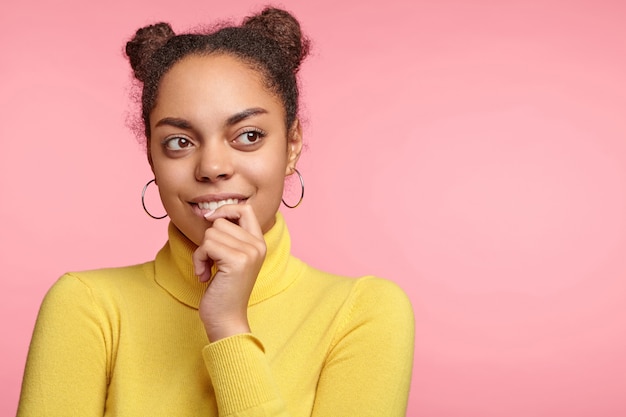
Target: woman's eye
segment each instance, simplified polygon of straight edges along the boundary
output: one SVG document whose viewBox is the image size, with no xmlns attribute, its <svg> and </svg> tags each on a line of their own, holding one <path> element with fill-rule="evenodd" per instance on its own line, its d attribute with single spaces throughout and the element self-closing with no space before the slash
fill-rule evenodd
<svg viewBox="0 0 626 417">
<path fill-rule="evenodd" d="M 191 141 L 189 139 L 182 137 L 174 137 L 165 141 L 165 147 L 169 150 L 181 150 L 187 148 L 191 145 Z"/>
<path fill-rule="evenodd" d="M 236 141 L 244 145 L 251 145 L 256 143 L 260 141 L 265 135 L 263 132 L 254 130 L 252 131 L 248 131 L 241 134 L 236 138 Z"/>
</svg>

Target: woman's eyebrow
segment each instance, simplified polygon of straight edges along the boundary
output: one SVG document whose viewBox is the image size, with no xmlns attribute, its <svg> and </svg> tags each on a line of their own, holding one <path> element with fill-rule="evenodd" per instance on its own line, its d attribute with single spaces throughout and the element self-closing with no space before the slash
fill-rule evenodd
<svg viewBox="0 0 626 417">
<path fill-rule="evenodd" d="M 228 118 L 226 122 L 226 126 L 231 126 L 236 124 L 248 118 L 262 114 L 266 114 L 269 112 L 262 108 L 251 108 L 242 111 L 233 115 Z M 181 118 L 168 117 L 161 119 L 156 123 L 155 127 L 164 126 L 164 125 L 171 126 L 187 130 L 191 130 L 193 128 L 190 122 Z"/>
<path fill-rule="evenodd" d="M 193 128 L 192 127 L 189 121 L 185 120 L 186 119 L 176 118 L 167 117 L 160 120 L 156 123 L 155 127 L 166 125 L 175 127 L 187 130 L 191 130 Z"/>
<path fill-rule="evenodd" d="M 262 108 L 250 108 L 235 114 L 229 117 L 226 122 L 226 126 L 231 126 L 236 124 L 250 117 L 268 113 L 268 111 Z"/>
</svg>

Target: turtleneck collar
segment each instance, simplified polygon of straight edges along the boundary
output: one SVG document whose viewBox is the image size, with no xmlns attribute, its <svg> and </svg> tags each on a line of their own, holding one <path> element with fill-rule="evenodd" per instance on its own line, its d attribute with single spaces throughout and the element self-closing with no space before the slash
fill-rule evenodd
<svg viewBox="0 0 626 417">
<path fill-rule="evenodd" d="M 200 282 L 193 269 L 192 256 L 197 246 L 181 233 L 171 221 L 168 227 L 168 241 L 158 253 L 155 262 L 155 279 L 157 283 L 174 297 L 185 304 L 197 309 L 208 284 Z M 267 248 L 266 257 L 259 274 L 250 298 L 249 305 L 256 304 L 281 292 L 291 284 L 296 277 L 296 271 L 288 271 L 290 264 L 290 237 L 283 217 L 278 211 L 274 225 L 264 236 Z M 296 267 L 291 261 L 291 268 Z"/>
</svg>

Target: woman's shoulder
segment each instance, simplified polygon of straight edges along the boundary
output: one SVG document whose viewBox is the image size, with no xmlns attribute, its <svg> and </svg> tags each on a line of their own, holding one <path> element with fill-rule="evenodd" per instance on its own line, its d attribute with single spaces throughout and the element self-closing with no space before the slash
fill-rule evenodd
<svg viewBox="0 0 626 417">
<path fill-rule="evenodd" d="M 129 279 L 136 278 L 139 276 L 145 275 L 146 271 L 154 267 L 154 261 L 151 261 L 132 265 L 113 267 L 106 267 L 102 268 L 78 271 L 71 271 L 64 274 L 64 276 L 70 276 L 78 279 L 92 282 L 96 282 L 100 280 Z"/>
<path fill-rule="evenodd" d="M 140 299 L 147 288 L 149 280 L 150 263 L 136 265 L 66 273 L 56 280 L 48 290 L 41 304 L 37 322 L 47 323 L 63 321 L 79 327 L 96 325 L 98 327 L 109 328 L 119 317 L 120 307 L 133 300 Z"/>
<path fill-rule="evenodd" d="M 139 290 L 147 285 L 151 285 L 154 267 L 153 262 L 120 267 L 112 267 L 80 271 L 67 272 L 60 277 L 53 284 L 49 290 L 46 298 L 55 297 L 74 297 L 80 294 L 87 294 L 91 297 L 119 293 L 130 292 L 134 289 Z"/>
<path fill-rule="evenodd" d="M 405 323 L 413 325 L 413 311 L 411 302 L 406 293 L 398 284 L 390 280 L 374 276 L 364 276 L 355 280 L 353 292 L 353 296 L 352 311 L 362 315 L 371 319 L 377 319 L 382 316 L 387 321 L 391 320 L 400 323 Z"/>
<path fill-rule="evenodd" d="M 322 271 L 307 265 L 304 270 L 304 281 L 303 286 L 312 293 L 319 292 L 323 293 L 326 298 L 340 299 L 346 308 L 353 313 L 372 315 L 381 314 L 398 316 L 410 321 L 414 320 L 411 302 L 406 293 L 398 284 L 391 280 L 372 275 L 368 275 L 355 278 Z"/>
<path fill-rule="evenodd" d="M 380 291 L 393 297 L 401 297 L 406 295 L 399 285 L 391 280 L 373 275 L 366 275 L 358 277 L 348 276 L 325 271 L 314 267 L 296 258 L 291 258 L 296 262 L 298 262 L 303 276 L 306 280 L 306 282 L 324 286 L 336 286 L 349 288 L 356 291 L 360 291 L 365 293 L 378 292 Z"/>
<path fill-rule="evenodd" d="M 304 281 L 300 297 L 294 298 L 301 304 L 312 303 L 316 320 L 323 322 L 323 317 L 328 317 L 332 323 L 326 327 L 332 334 L 332 340 L 329 344 L 335 355 L 341 355 L 344 351 L 348 355 L 367 355 L 373 352 L 382 355 L 392 355 L 404 364 L 411 363 L 415 329 L 415 320 L 411 302 L 405 291 L 394 281 L 376 276 L 370 275 L 353 278 L 320 271 L 307 266 L 300 281 Z"/>
<path fill-rule="evenodd" d="M 154 261 L 144 263 L 117 267 L 110 267 L 88 270 L 66 272 L 59 280 L 73 279 L 81 282 L 89 286 L 102 286 L 137 283 L 142 281 L 147 277 L 153 276 L 154 266 Z"/>
</svg>

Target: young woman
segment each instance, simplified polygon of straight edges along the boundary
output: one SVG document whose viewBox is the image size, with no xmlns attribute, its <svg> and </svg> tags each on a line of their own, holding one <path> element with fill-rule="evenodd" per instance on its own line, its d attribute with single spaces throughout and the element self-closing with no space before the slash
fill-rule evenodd
<svg viewBox="0 0 626 417">
<path fill-rule="evenodd" d="M 141 28 L 125 47 L 136 77 L 143 84 L 142 109 L 150 165 L 170 222 L 167 242 L 152 262 L 134 266 L 66 274 L 51 288 L 42 305 L 31 344 L 18 412 L 18 416 L 360 416 L 402 416 L 405 412 L 411 375 L 414 333 L 412 309 L 406 295 L 393 283 L 371 276 L 354 280 L 318 271 L 290 255 L 290 237 L 279 210 L 285 177 L 295 173 L 302 146 L 302 130 L 298 118 L 297 71 L 309 48 L 297 21 L 286 11 L 269 8 L 234 27 L 224 27 L 211 33 L 175 35 L 166 23 Z"/>
</svg>

